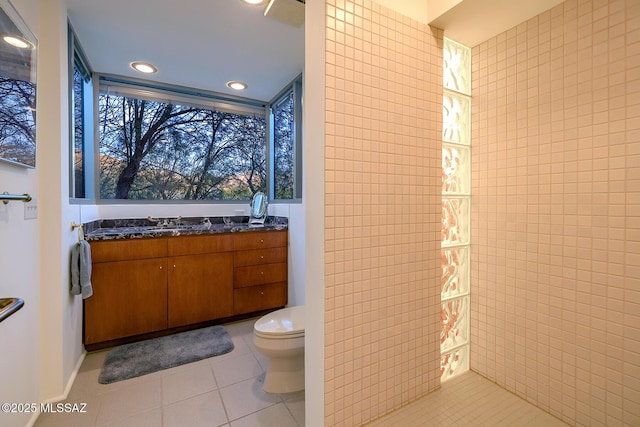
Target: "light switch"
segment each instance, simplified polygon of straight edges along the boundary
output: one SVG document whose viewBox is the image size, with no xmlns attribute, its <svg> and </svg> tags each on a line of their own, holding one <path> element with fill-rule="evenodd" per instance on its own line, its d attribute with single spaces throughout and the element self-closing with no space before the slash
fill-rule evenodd
<svg viewBox="0 0 640 427">
<path fill-rule="evenodd" d="M 37 200 L 33 197 L 32 200 L 24 203 L 24 218 L 25 220 L 32 219 L 37 219 L 38 215 L 38 211 Z"/>
</svg>

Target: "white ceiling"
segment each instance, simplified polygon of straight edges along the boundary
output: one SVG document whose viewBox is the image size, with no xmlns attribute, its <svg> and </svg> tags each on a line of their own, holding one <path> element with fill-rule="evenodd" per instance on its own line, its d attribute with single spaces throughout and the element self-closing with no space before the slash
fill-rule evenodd
<svg viewBox="0 0 640 427">
<path fill-rule="evenodd" d="M 266 5 L 251 6 L 237 0 L 66 0 L 69 17 L 92 68 L 96 72 L 140 78 L 199 89 L 231 94 L 268 102 L 288 83 L 304 70 L 304 25 L 298 28 L 263 16 Z M 132 70 L 128 64 L 134 61 L 145 61 L 153 64 L 160 70 L 154 75 L 143 75 Z M 250 86 L 243 92 L 232 91 L 225 86 L 230 79 L 244 81 Z"/>
<path fill-rule="evenodd" d="M 246 97 L 268 102 L 288 83 L 304 70 L 304 26 L 297 28 L 264 16 L 266 5 L 250 6 L 239 0 L 66 0 L 70 18 L 93 70 L 97 72 L 140 78 L 177 85 Z M 445 30 L 445 35 L 471 47 L 562 2 L 562 0 L 379 0 L 390 7 L 405 5 L 407 10 L 413 10 L 432 24 Z M 128 66 L 131 61 L 146 61 L 158 66 L 158 73 L 150 76 L 135 72 Z M 246 91 L 236 92 L 226 88 L 226 81 L 241 80 L 250 85 Z"/>
<path fill-rule="evenodd" d="M 428 11 L 427 9 L 429 23 L 444 30 L 444 35 L 469 47 L 473 47 L 503 32 L 508 30 L 533 17 L 563 2 L 565 0 L 427 0 Z"/>
</svg>

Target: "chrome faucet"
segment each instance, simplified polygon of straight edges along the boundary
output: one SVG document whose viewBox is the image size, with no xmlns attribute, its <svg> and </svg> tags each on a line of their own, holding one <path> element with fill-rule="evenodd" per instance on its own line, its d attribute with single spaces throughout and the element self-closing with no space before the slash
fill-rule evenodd
<svg viewBox="0 0 640 427">
<path fill-rule="evenodd" d="M 156 222 L 158 227 L 166 228 L 167 227 L 171 227 L 175 225 L 181 225 L 182 217 L 183 216 L 178 216 L 178 217 L 174 219 L 170 219 L 166 218 L 164 219 L 154 218 L 148 215 L 147 220 L 151 222 Z"/>
</svg>

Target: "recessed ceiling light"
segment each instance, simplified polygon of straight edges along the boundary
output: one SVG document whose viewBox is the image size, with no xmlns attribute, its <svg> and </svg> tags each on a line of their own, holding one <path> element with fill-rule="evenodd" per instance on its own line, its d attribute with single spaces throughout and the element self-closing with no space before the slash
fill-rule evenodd
<svg viewBox="0 0 640 427">
<path fill-rule="evenodd" d="M 241 90 L 245 90 L 248 86 L 246 83 L 238 81 L 228 81 L 226 85 L 231 89 L 240 91 Z"/>
<path fill-rule="evenodd" d="M 156 67 L 151 64 L 143 62 L 138 61 L 130 63 L 131 68 L 132 68 L 137 71 L 142 73 L 149 74 L 155 73 L 158 71 Z"/>
<path fill-rule="evenodd" d="M 33 49 L 35 48 L 34 44 L 22 37 L 14 35 L 4 35 L 3 40 L 7 43 L 15 47 L 23 49 Z"/>
<path fill-rule="evenodd" d="M 266 1 L 264 0 L 241 0 L 244 2 L 251 5 L 259 5 L 264 3 Z"/>
</svg>

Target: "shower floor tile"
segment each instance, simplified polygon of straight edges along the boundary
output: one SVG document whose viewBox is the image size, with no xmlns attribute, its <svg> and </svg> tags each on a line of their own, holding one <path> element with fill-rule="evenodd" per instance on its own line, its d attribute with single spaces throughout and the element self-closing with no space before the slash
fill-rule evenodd
<svg viewBox="0 0 640 427">
<path fill-rule="evenodd" d="M 479 375 L 470 371 L 448 381 L 442 384 L 441 388 L 397 410 L 370 423 L 367 427 L 442 427 L 446 426 L 511 427 L 567 427 L 565 423 Z"/>
</svg>

